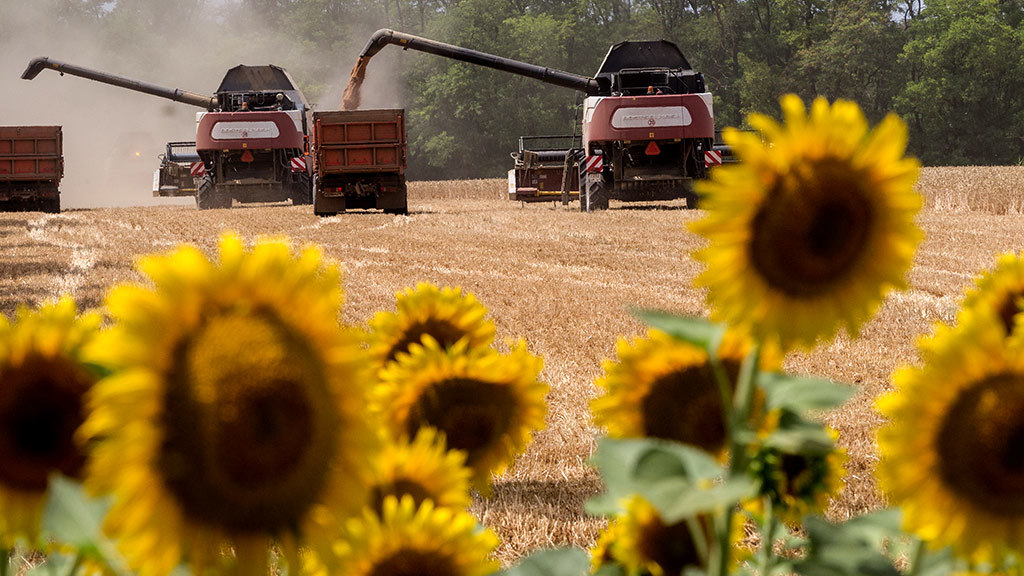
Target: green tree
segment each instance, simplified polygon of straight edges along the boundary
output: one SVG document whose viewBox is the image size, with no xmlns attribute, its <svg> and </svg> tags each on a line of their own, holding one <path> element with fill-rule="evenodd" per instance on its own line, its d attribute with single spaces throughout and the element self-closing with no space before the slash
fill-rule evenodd
<svg viewBox="0 0 1024 576">
<path fill-rule="evenodd" d="M 994 164 L 1017 163 L 1024 155 L 1024 86 L 1021 17 L 1021 3 L 996 0 L 930 0 L 911 27 L 911 37 L 900 58 L 901 64 L 911 71 L 911 78 L 895 100 L 895 106 L 908 122 L 911 132 L 910 149 L 928 164 Z"/>
</svg>

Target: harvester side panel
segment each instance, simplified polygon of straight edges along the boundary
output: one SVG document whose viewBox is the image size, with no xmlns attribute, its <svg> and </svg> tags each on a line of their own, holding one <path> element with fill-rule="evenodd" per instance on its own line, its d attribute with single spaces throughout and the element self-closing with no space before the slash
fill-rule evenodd
<svg viewBox="0 0 1024 576">
<path fill-rule="evenodd" d="M 37 209 L 50 212 L 59 212 L 59 184 L 63 176 L 62 131 L 61 126 L 12 126 L 0 128 L 0 207 L 5 210 L 14 209 Z"/>
<path fill-rule="evenodd" d="M 405 213 L 407 208 L 407 196 L 405 179 L 406 157 L 406 134 L 403 109 L 377 109 L 373 110 L 330 111 L 313 112 L 313 151 L 315 179 L 314 194 L 314 212 L 321 215 L 333 214 L 351 208 L 374 208 L 397 213 Z"/>
<path fill-rule="evenodd" d="M 715 135 L 710 93 L 699 94 L 682 94 L 624 97 L 596 97 L 587 99 L 583 130 L 583 145 L 589 150 L 590 144 L 595 142 L 685 139 L 713 139 Z"/>
<path fill-rule="evenodd" d="M 279 111 L 249 112 L 209 112 L 202 115 L 197 128 L 196 147 L 198 151 L 216 150 L 269 149 L 302 149 L 304 145 L 303 135 L 288 112 Z"/>
</svg>

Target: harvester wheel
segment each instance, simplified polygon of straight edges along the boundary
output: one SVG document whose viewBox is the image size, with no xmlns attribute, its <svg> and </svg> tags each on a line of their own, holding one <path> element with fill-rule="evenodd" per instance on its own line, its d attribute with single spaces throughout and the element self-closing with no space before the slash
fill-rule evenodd
<svg viewBox="0 0 1024 576">
<path fill-rule="evenodd" d="M 603 173 L 598 173 L 586 172 L 581 179 L 581 191 L 580 195 L 581 211 L 588 212 L 599 210 L 607 210 L 609 207 L 609 198 L 611 183 L 610 178 L 605 177 Z"/>
<path fill-rule="evenodd" d="M 291 188 L 291 193 L 290 195 L 293 205 L 309 205 L 313 203 L 313 189 L 312 182 L 308 174 L 304 172 L 294 173 L 295 180 L 290 184 Z"/>
<path fill-rule="evenodd" d="M 685 194 L 686 204 L 687 209 L 697 209 L 699 206 L 700 198 L 698 194 L 691 189 L 690 191 Z"/>
<path fill-rule="evenodd" d="M 199 181 L 196 193 L 196 201 L 198 209 L 202 210 L 218 208 L 231 208 L 231 198 L 219 190 L 213 179 L 212 175 L 207 172 Z"/>
</svg>

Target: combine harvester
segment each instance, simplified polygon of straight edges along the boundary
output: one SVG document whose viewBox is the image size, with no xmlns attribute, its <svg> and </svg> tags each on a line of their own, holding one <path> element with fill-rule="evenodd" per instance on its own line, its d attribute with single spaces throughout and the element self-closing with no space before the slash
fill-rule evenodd
<svg viewBox="0 0 1024 576">
<path fill-rule="evenodd" d="M 703 75 L 694 71 L 677 46 L 667 41 L 621 42 L 611 47 L 596 75 L 589 77 L 526 63 L 382 28 L 374 34 L 364 48 L 353 70 L 349 88 L 346 92 L 346 108 L 358 107 L 358 92 L 370 59 L 389 44 L 524 76 L 584 93 L 581 148 L 577 149 L 533 151 L 538 166 L 556 167 L 560 158 L 563 165 L 578 171 L 581 211 L 608 209 L 610 199 L 638 201 L 686 199 L 688 208 L 696 207 L 698 198 L 693 189 L 693 179 L 706 177 L 709 162 L 714 163 L 714 142 L 715 136 L 712 95 L 707 91 Z M 526 166 L 527 154 L 521 153 L 524 161 L 510 175 L 510 197 L 527 200 L 541 192 L 538 187 L 527 185 L 532 172 Z M 549 170 L 548 178 L 561 179 Z"/>
<path fill-rule="evenodd" d="M 308 132 L 306 122 L 307 102 L 287 72 L 278 66 L 236 66 L 227 72 L 215 94 L 210 96 L 150 84 L 45 58 L 36 58 L 30 62 L 21 78 L 32 80 L 43 70 L 47 69 L 165 98 L 205 109 L 196 115 L 195 154 L 200 162 L 191 166 L 191 175 L 196 176 L 195 195 L 198 209 L 229 208 L 233 199 L 242 202 L 268 202 L 290 200 L 294 204 L 311 204 L 312 188 L 306 152 Z M 172 191 L 172 186 L 183 187 L 182 178 L 174 159 L 174 150 L 170 150 L 162 167 L 168 173 L 157 177 L 155 194 L 181 195 Z"/>
</svg>

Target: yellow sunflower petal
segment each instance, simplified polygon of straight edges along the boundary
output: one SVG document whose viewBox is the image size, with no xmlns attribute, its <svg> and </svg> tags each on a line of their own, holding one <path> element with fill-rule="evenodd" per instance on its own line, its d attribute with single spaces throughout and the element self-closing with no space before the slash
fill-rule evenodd
<svg viewBox="0 0 1024 576">
<path fill-rule="evenodd" d="M 368 338 L 370 351 L 382 368 L 400 354 L 407 353 L 411 344 L 419 344 L 424 336 L 430 336 L 444 347 L 452 346 L 462 338 L 467 338 L 470 347 L 486 347 L 492 343 L 495 332 L 495 325 L 487 317 L 487 309 L 471 294 L 462 292 L 461 288 L 440 288 L 430 283 L 420 283 L 413 289 L 408 289 L 397 294 L 397 312 L 379 312 L 370 321 Z"/>
<path fill-rule="evenodd" d="M 449 449 L 465 451 L 468 465 L 473 471 L 473 485 L 483 491 L 488 491 L 491 474 L 501 473 L 526 446 L 532 437 L 532 431 L 543 428 L 546 409 L 545 398 L 549 386 L 538 381 L 543 361 L 530 353 L 522 343 L 515 345 L 508 355 L 502 355 L 490 348 L 469 348 L 468 340 L 462 340 L 447 349 L 427 335 L 421 345 L 415 344 L 380 374 L 381 384 L 375 391 L 374 402 L 375 410 L 382 415 L 391 434 L 397 438 L 414 436 L 421 427 L 435 428 L 444 435 Z"/>
<path fill-rule="evenodd" d="M 960 554 L 976 561 L 998 559 L 1006 550 L 1024 553 L 1024 468 L 1021 464 L 1020 444 L 1024 427 L 1024 348 L 1007 342 L 1002 324 L 991 315 L 966 311 L 956 329 L 942 330 L 919 344 L 926 364 L 917 368 L 903 368 L 894 375 L 895 391 L 877 400 L 878 409 L 890 420 L 877 434 L 881 459 L 878 468 L 879 481 L 892 503 L 905 509 L 904 527 L 939 547 L 951 544 Z"/>
<path fill-rule="evenodd" d="M 239 563 L 265 563 L 267 543 L 276 535 L 288 542 L 323 542 L 337 518 L 357 511 L 364 502 L 369 460 L 376 441 L 366 415 L 367 359 L 356 338 L 337 323 L 340 301 L 339 270 L 313 249 L 296 258 L 286 239 L 263 239 L 247 250 L 238 235 L 224 234 L 220 241 L 220 260 L 209 260 L 194 248 L 182 247 L 170 254 L 144 257 L 139 265 L 153 287 L 127 286 L 111 292 L 106 303 L 114 324 L 91 347 L 97 357 L 112 362 L 116 372 L 98 383 L 89 397 L 90 414 L 79 434 L 95 446 L 86 485 L 95 491 L 113 491 L 116 500 L 107 521 L 131 565 L 142 574 L 167 573 L 184 558 L 200 571 L 205 564 L 220 562 L 221 549 L 236 547 Z"/>
<path fill-rule="evenodd" d="M 367 511 L 362 518 L 349 520 L 344 542 L 339 545 L 339 569 L 335 573 L 350 576 L 403 576 L 413 574 L 442 574 L 452 576 L 485 576 L 496 572 L 500 565 L 489 557 L 498 545 L 498 538 L 489 530 L 479 528 L 474 517 L 467 512 L 446 508 L 436 508 L 428 501 L 416 507 L 413 498 L 406 496 L 400 500 L 390 495 L 385 501 L 381 515 Z"/>
<path fill-rule="evenodd" d="M 708 288 L 713 318 L 749 332 L 761 340 L 778 337 L 782 347 L 813 345 L 818 338 L 832 337 L 841 326 L 853 334 L 875 310 L 888 290 L 902 286 L 921 234 L 913 220 L 922 200 L 913 188 L 918 169 L 916 161 L 902 157 L 906 134 L 898 119 L 890 117 L 871 133 L 860 109 L 854 103 L 839 101 L 829 106 L 825 99 L 816 99 L 809 115 L 799 98 L 789 94 L 782 99 L 785 126 L 759 115 L 750 116 L 750 124 L 765 133 L 767 144 L 730 133 L 740 163 L 714 171 L 711 180 L 698 184 L 707 216 L 691 225 L 692 230 L 706 237 L 710 244 L 695 255 L 707 266 L 696 283 Z"/>
<path fill-rule="evenodd" d="M 82 478 L 86 455 L 75 441 L 74 433 L 83 421 L 85 397 L 99 376 L 82 352 L 97 335 L 100 318 L 95 314 L 78 315 L 74 300 L 67 297 L 36 309 L 19 307 L 13 323 L 0 314 L 0 545 L 9 548 L 15 539 L 24 538 L 33 546 L 37 544 L 40 517 L 50 475 L 56 473 L 73 478 Z"/>
<path fill-rule="evenodd" d="M 432 428 L 421 428 L 410 442 L 407 436 L 397 440 L 386 439 L 374 465 L 375 474 L 370 486 L 370 507 L 380 514 L 385 499 L 390 495 L 400 498 L 404 495 L 410 495 L 417 505 L 426 500 L 432 501 L 436 507 L 447 507 L 465 510 L 470 504 L 470 481 L 472 472 L 465 464 L 466 454 L 458 450 L 446 450 L 444 437 Z"/>
</svg>

